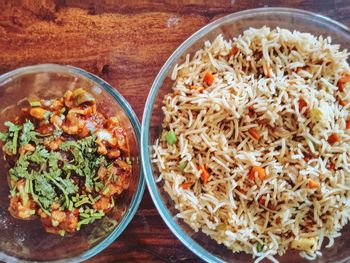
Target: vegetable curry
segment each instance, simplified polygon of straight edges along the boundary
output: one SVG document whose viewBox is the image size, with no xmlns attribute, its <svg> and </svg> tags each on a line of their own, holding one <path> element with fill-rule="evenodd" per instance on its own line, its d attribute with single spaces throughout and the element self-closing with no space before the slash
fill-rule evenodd
<svg viewBox="0 0 350 263">
<path fill-rule="evenodd" d="M 3 143 L 4 158 L 10 166 L 8 178 L 10 189 L 10 196 L 9 210 L 13 217 L 24 219 L 32 219 L 39 218 L 47 232 L 63 235 L 80 230 L 81 226 L 89 224 L 102 217 L 114 207 L 116 197 L 128 188 L 132 169 L 130 158 L 130 153 L 126 131 L 121 127 L 117 117 L 106 118 L 102 113 L 98 111 L 95 98 L 88 92 L 80 88 L 72 91 L 67 91 L 63 97 L 58 99 L 33 101 L 26 107 L 21 109 L 22 114 L 12 122 L 6 121 L 7 131 L 0 134 L 0 139 Z"/>
</svg>

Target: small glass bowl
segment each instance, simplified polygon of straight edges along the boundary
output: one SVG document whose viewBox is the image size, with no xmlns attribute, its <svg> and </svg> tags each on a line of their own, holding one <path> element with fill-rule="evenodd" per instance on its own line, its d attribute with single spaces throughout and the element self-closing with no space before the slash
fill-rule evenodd
<svg viewBox="0 0 350 263">
<path fill-rule="evenodd" d="M 213 41 L 217 35 L 221 34 L 227 39 L 238 36 L 251 27 L 259 28 L 265 25 L 274 28 L 278 27 L 310 33 L 317 36 L 321 35 L 332 37 L 333 43 L 341 44 L 341 49 L 350 49 L 350 30 L 345 26 L 329 18 L 313 13 L 296 9 L 284 8 L 262 8 L 248 10 L 228 15 L 213 22 L 204 27 L 191 36 L 179 47 L 175 51 L 166 62 L 157 76 L 149 93 L 143 116 L 141 136 L 141 153 L 144 172 L 149 191 L 160 214 L 167 225 L 180 241 L 203 260 L 210 262 L 247 262 L 252 261 L 252 256 L 244 253 L 233 253 L 201 232 L 195 232 L 182 220 L 176 217 L 177 211 L 173 202 L 169 196 L 163 189 L 163 183 L 156 184 L 156 178 L 160 175 L 157 167 L 151 162 L 152 146 L 161 133 L 163 116 L 162 108 L 164 95 L 171 92 L 172 84 L 171 75 L 174 65 L 184 63 L 187 54 L 194 54 L 198 49 L 202 48 L 206 40 Z M 335 245 L 329 249 L 322 247 L 323 256 L 317 258 L 314 262 L 344 262 L 350 259 L 350 251 L 347 247 L 350 243 L 350 223 L 342 231 L 342 236 L 335 239 Z M 277 257 L 280 262 L 308 262 L 299 256 L 297 252 L 291 250 L 281 257 Z"/>
<path fill-rule="evenodd" d="M 20 68 L 0 76 L 0 131 L 5 130 L 4 122 L 13 119 L 19 112 L 21 103 L 27 100 L 48 99 L 62 97 L 66 91 L 81 87 L 92 93 L 97 101 L 97 108 L 107 116 L 117 116 L 121 123 L 126 130 L 129 141 L 131 154 L 133 161 L 133 171 L 130 182 L 130 187 L 116 199 L 116 205 L 102 220 L 97 220 L 91 225 L 84 227 L 78 232 L 71 236 L 62 237 L 57 235 L 46 233 L 39 219 L 33 220 L 22 220 L 13 218 L 7 210 L 9 202 L 8 196 L 9 192 L 7 181 L 5 162 L 1 156 L 0 166 L 0 261 L 13 262 L 49 261 L 54 262 L 79 262 L 87 259 L 98 253 L 109 245 L 122 233 L 137 211 L 144 191 L 145 185 L 140 167 L 139 156 L 139 148 L 140 126 L 136 116 L 128 102 L 114 89 L 107 83 L 96 76 L 81 69 L 70 66 L 64 66 L 51 64 L 38 65 Z M 2 149 L 0 155 L 3 156 Z"/>
</svg>

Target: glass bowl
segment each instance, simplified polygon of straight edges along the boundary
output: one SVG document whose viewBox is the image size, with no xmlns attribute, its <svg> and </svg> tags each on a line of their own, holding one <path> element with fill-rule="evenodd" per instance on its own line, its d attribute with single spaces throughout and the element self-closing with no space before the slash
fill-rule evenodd
<svg viewBox="0 0 350 263">
<path fill-rule="evenodd" d="M 196 232 L 180 219 L 176 217 L 177 211 L 172 200 L 164 190 L 161 183 L 157 184 L 156 179 L 159 174 L 157 167 L 151 163 L 152 146 L 161 133 L 161 124 L 163 119 L 162 102 L 164 95 L 170 93 L 172 85 L 171 74 L 175 65 L 183 63 L 187 54 L 194 54 L 196 50 L 201 48 L 206 40 L 213 41 L 218 34 L 222 34 L 227 39 L 237 36 L 250 27 L 258 28 L 265 25 L 274 28 L 278 27 L 310 33 L 316 35 L 331 36 L 334 43 L 340 44 L 342 49 L 350 49 L 350 30 L 345 26 L 324 16 L 296 9 L 282 8 L 260 8 L 234 13 L 219 19 L 202 28 L 186 40 L 171 56 L 164 65 L 155 80 L 149 94 L 145 107 L 142 124 L 141 153 L 144 172 L 149 191 L 160 214 L 168 226 L 180 241 L 202 259 L 209 262 L 248 262 L 252 260 L 252 256 L 244 253 L 233 253 L 222 245 L 218 244 L 200 231 Z M 316 262 L 332 262 L 339 261 L 343 262 L 350 259 L 350 251 L 347 247 L 350 243 L 350 223 L 342 231 L 343 235 L 335 240 L 335 245 L 329 249 L 322 248 L 323 257 L 317 257 Z M 277 257 L 280 262 L 306 262 L 294 251 L 288 251 L 283 257 Z"/>
<path fill-rule="evenodd" d="M 0 170 L 1 168 L 0 186 L 0 261 L 15 262 L 45 261 L 64 262 L 79 262 L 87 259 L 98 253 L 112 243 L 124 230 L 135 214 L 140 203 L 145 186 L 139 160 L 139 147 L 140 127 L 137 117 L 128 103 L 119 93 L 103 80 L 94 75 L 75 67 L 50 64 L 44 64 L 21 68 L 2 75 L 0 79 L 0 130 L 4 130 L 4 121 L 13 119 L 19 112 L 21 101 L 28 99 L 32 100 L 57 98 L 63 96 L 66 91 L 79 87 L 83 87 L 96 96 L 98 109 L 107 116 L 117 116 L 126 131 L 129 140 L 131 155 L 133 159 L 133 172 L 131 177 L 129 189 L 116 199 L 116 205 L 102 220 L 97 220 L 91 225 L 84 227 L 78 232 L 71 236 L 62 237 L 57 235 L 46 233 L 39 220 L 21 220 L 13 218 L 7 210 L 9 202 L 8 196 L 9 192 L 7 181 L 7 172 L 1 151 Z"/>
</svg>

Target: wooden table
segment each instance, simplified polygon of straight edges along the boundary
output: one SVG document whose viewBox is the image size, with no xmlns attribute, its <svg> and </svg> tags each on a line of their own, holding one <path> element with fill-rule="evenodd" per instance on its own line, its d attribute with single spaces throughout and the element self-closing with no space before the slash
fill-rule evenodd
<svg viewBox="0 0 350 263">
<path fill-rule="evenodd" d="M 44 63 L 70 64 L 84 69 L 100 76 L 120 91 L 130 103 L 141 121 L 144 106 L 151 84 L 163 64 L 177 46 L 193 33 L 206 24 L 224 15 L 245 9 L 270 6 L 287 6 L 317 12 L 330 17 L 350 26 L 350 5 L 347 0 L 307 1 L 296 0 L 284 1 L 246 1 L 240 0 L 222 1 L 186 0 L 150 1 L 115 0 L 83 1 L 74 0 L 10 1 L 0 1 L 0 74 L 21 66 Z M 92 262 L 200 262 L 198 258 L 180 243 L 165 225 L 154 206 L 147 189 L 140 207 L 133 220 L 118 240 L 98 255 L 88 261 Z"/>
</svg>

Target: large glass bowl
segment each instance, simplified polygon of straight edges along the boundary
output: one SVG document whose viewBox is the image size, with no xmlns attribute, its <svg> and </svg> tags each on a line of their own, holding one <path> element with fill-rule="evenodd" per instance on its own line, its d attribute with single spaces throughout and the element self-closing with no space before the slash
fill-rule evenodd
<svg viewBox="0 0 350 263">
<path fill-rule="evenodd" d="M 25 67 L 15 70 L 0 76 L 0 130 L 4 130 L 4 121 L 13 119 L 18 114 L 22 102 L 26 100 L 47 99 L 63 97 L 65 91 L 81 87 L 91 92 L 97 98 L 97 108 L 107 116 L 118 116 L 122 126 L 126 129 L 133 161 L 132 174 L 129 189 L 116 199 L 116 206 L 103 219 L 95 221 L 92 225 L 86 226 L 72 236 L 63 237 L 46 233 L 39 220 L 21 220 L 13 218 L 7 210 L 9 202 L 8 197 L 9 192 L 5 164 L 1 150 L 0 151 L 0 261 L 14 262 L 25 261 L 79 262 L 91 257 L 99 252 L 109 245 L 121 234 L 133 217 L 140 203 L 145 186 L 139 160 L 139 148 L 140 126 L 137 118 L 127 101 L 114 89 L 103 80 L 83 70 L 74 67 L 48 64 Z"/>
<path fill-rule="evenodd" d="M 227 39 L 237 36 L 250 27 L 258 28 L 265 25 L 274 28 L 278 27 L 310 33 L 317 36 L 331 36 L 334 43 L 340 44 L 342 49 L 350 49 L 350 30 L 345 26 L 324 16 L 296 9 L 282 8 L 262 8 L 243 11 L 226 16 L 217 20 L 202 28 L 185 41 L 171 56 L 167 61 L 156 78 L 149 94 L 145 107 L 142 124 L 141 152 L 144 172 L 149 190 L 156 206 L 163 219 L 174 234 L 191 250 L 202 259 L 211 262 L 220 262 L 224 261 L 235 262 L 248 262 L 252 260 L 251 256 L 244 253 L 234 254 L 223 246 L 218 244 L 202 233 L 193 231 L 186 223 L 176 217 L 177 211 L 174 207 L 174 203 L 163 189 L 163 184 L 156 184 L 156 179 L 159 174 L 157 167 L 151 163 L 152 145 L 160 135 L 163 116 L 161 108 L 164 95 L 171 92 L 172 82 L 170 78 L 175 64 L 184 62 L 187 53 L 193 54 L 197 50 L 201 48 L 206 40 L 214 40 L 217 35 L 221 34 Z M 350 259 L 350 224 L 342 230 L 343 235 L 335 240 L 335 244 L 331 249 L 322 248 L 323 257 L 317 258 L 316 262 L 327 262 L 344 261 Z M 305 261 L 295 252 L 290 251 L 282 257 L 277 258 L 282 262 L 301 262 Z"/>
</svg>

